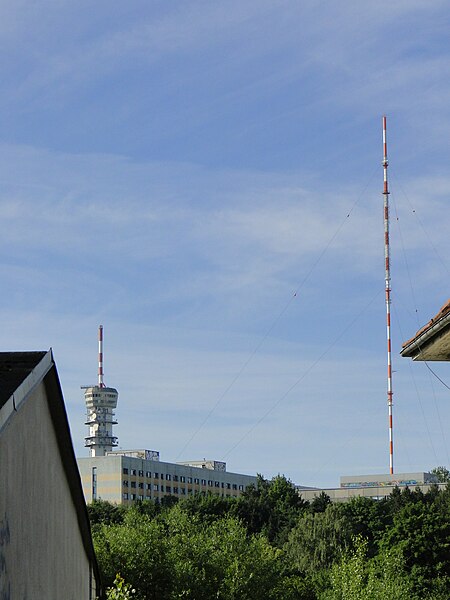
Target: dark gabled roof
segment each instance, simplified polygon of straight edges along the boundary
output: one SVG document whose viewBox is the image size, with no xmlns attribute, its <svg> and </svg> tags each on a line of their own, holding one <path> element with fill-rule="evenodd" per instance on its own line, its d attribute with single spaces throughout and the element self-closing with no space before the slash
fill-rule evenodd
<svg viewBox="0 0 450 600">
<path fill-rule="evenodd" d="M 32 352 L 0 352 L 0 409 L 44 357 L 47 351 L 34 351 Z"/>
<path fill-rule="evenodd" d="M 0 418 L 4 412 L 3 423 L 14 417 L 21 404 L 31 399 L 30 393 L 36 385 L 42 383 L 45 388 L 47 401 L 61 460 L 63 465 L 76 514 L 85 551 L 91 562 L 98 586 L 97 592 L 102 598 L 101 580 L 92 540 L 90 524 L 79 472 L 73 448 L 68 420 L 63 396 L 58 374 L 51 349 L 50 351 L 18 352 L 0 352 Z M 8 408 L 8 401 L 12 395 L 13 399 Z"/>
</svg>

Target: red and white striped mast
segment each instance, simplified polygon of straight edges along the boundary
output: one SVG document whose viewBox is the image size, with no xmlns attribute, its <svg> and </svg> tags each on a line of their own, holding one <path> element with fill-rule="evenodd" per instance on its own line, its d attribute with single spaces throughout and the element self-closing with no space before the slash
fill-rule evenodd
<svg viewBox="0 0 450 600">
<path fill-rule="evenodd" d="M 393 402 L 392 379 L 391 332 L 391 323 L 390 308 L 391 302 L 390 295 L 391 289 L 390 284 L 391 280 L 390 271 L 389 216 L 389 200 L 388 177 L 387 139 L 386 134 L 386 116 L 383 116 L 383 160 L 384 184 L 383 188 L 384 206 L 385 264 L 385 285 L 386 307 L 387 331 L 387 395 L 389 422 L 389 458 L 390 474 L 394 474 L 393 457 Z"/>
<path fill-rule="evenodd" d="M 99 324 L 98 337 L 98 386 L 104 389 L 105 385 L 103 379 L 103 326 Z"/>
</svg>

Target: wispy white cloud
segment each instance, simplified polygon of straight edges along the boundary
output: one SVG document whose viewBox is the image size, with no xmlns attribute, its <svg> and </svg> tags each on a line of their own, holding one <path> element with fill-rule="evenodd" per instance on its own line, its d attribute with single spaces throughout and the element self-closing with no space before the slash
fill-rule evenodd
<svg viewBox="0 0 450 600">
<path fill-rule="evenodd" d="M 62 156 L 43 152 L 5 148 L 3 155 L 14 155 L 15 170 L 9 171 L 8 159 L 1 177 L 4 185 L 0 210 L 4 231 L 1 242 L 4 260 L 13 255 L 33 258 L 33 268 L 39 268 L 39 255 L 45 270 L 49 254 L 62 266 L 72 265 L 76 269 L 98 269 L 100 280 L 107 265 L 113 265 L 123 273 L 146 267 L 153 278 L 162 276 L 166 286 L 158 291 L 162 299 L 192 296 L 244 293 L 263 284 L 267 293 L 272 286 L 287 285 L 293 290 L 328 247 L 322 259 L 323 269 L 335 269 L 337 264 L 370 276 L 380 259 L 380 195 L 358 201 L 356 191 L 350 188 L 336 192 L 314 182 L 301 186 L 302 174 L 286 174 L 287 186 L 280 174 L 239 172 L 237 186 L 231 171 L 189 169 L 188 165 L 174 165 L 137 164 L 123 158 Z M 411 198 L 399 208 L 405 249 L 419 251 L 431 243 L 425 232 L 417 231 L 418 223 L 428 225 L 428 216 L 445 211 L 446 192 L 450 185 L 443 177 L 413 182 Z M 444 222 L 441 228 L 433 229 L 434 244 L 445 254 L 447 241 Z M 157 275 L 155 259 L 166 261 L 168 272 Z M 183 263 L 190 259 L 199 261 L 185 273 Z M 185 195 L 182 180 L 190 181 L 191 189 Z M 141 282 L 139 287 L 144 295 L 149 283 Z M 135 295 L 132 304 L 139 301 L 139 295 Z"/>
<path fill-rule="evenodd" d="M 4 349 L 54 348 L 79 453 L 84 433 L 81 385 L 95 378 L 97 324 L 106 325 L 108 381 L 119 388 L 119 434 L 122 445 L 150 445 L 171 461 L 246 362 L 253 357 L 188 450 L 191 456 L 220 456 L 244 436 L 242 443 L 228 456 L 231 469 L 274 473 L 283 470 L 300 483 L 336 482 L 336 471 L 383 470 L 381 455 L 385 444 L 383 259 L 381 185 L 365 175 L 381 162 L 380 113 L 388 111 L 392 212 L 393 305 L 404 333 L 395 333 L 395 348 L 417 328 L 417 305 L 425 323 L 448 295 L 448 229 L 445 217 L 450 184 L 445 172 L 448 161 L 448 45 L 445 21 L 447 3 L 404 0 L 394 3 L 263 1 L 220 3 L 207 2 L 139 3 L 111 8 L 111 3 L 5 2 L 0 6 L 0 49 L 6 58 L 1 67 L 0 226 L 1 323 Z M 400 444 L 410 452 L 409 470 L 425 468 L 434 461 L 428 440 L 416 434 L 421 407 L 409 403 L 415 388 L 396 364 Z M 307 377 L 258 424 L 265 414 L 325 349 L 326 355 Z"/>
<path fill-rule="evenodd" d="M 416 25 L 425 36 L 433 36 L 440 24 L 429 27 L 430 18 L 436 20 L 446 4 L 441 2 L 425 6 L 420 2 L 398 2 L 395 7 L 386 2 L 371 6 L 367 3 L 341 2 L 335 5 L 284 1 L 275 2 L 235 2 L 225 5 L 210 2 L 174 3 L 170 9 L 161 14 L 144 6 L 139 20 L 132 19 L 124 12 L 121 26 L 117 22 L 110 28 L 100 26 L 102 13 L 110 8 L 101 2 L 93 14 L 82 6 L 67 6 L 64 12 L 51 1 L 45 11 L 54 18 L 42 20 L 25 5 L 6 3 L 3 9 L 7 48 L 20 56 L 21 46 L 15 48 L 17 37 L 23 35 L 26 50 L 39 44 L 40 52 L 27 53 L 27 70 L 10 91 L 15 101 L 48 102 L 94 84 L 96 79 L 110 76 L 129 69 L 129 60 L 144 68 L 171 57 L 187 56 L 211 51 L 217 58 L 211 66 L 205 60 L 203 66 L 210 74 L 221 64 L 221 75 L 229 84 L 223 95 L 228 102 L 234 97 L 233 104 L 246 97 L 292 84 L 308 71 L 328 76 L 327 87 L 332 83 L 334 100 L 337 93 L 345 103 L 364 98 L 379 106 L 379 97 L 391 97 L 390 106 L 395 107 L 400 101 L 399 90 L 405 90 L 443 74 L 445 60 L 431 56 L 415 56 L 414 62 L 407 56 L 419 43 L 416 37 L 395 35 L 395 28 Z M 268 55 L 275 61 L 273 70 L 254 69 L 255 60 L 262 60 Z M 390 60 L 386 61 L 383 37 L 387 29 L 395 38 L 395 44 L 387 43 Z M 242 69 L 247 65 L 245 79 L 232 82 L 231 73 L 238 74 L 237 65 Z M 415 102 L 421 97 L 424 104 L 431 92 L 428 85 L 429 92 L 416 95 Z M 183 73 L 177 71 L 175 85 L 178 90 Z M 69 33 L 63 38 L 56 34 L 59 27 Z M 326 100 L 328 95 L 318 93 L 315 102 Z M 281 56 L 288 54 L 290 60 L 277 60 L 277 50 Z M 99 25 L 96 34 L 92 34 L 92 20 Z M 68 19 L 77 24 L 72 30 L 67 28 Z M 324 83 L 318 83 L 317 92 L 324 91 Z M 170 69 L 164 81 L 163 86 L 170 82 Z M 440 97 L 437 93 L 430 98 L 433 103 Z M 187 71 L 197 68 L 193 60 Z M 194 119 L 200 118 L 194 111 L 190 111 Z M 25 33 L 33 37 L 27 43 Z M 347 92 L 351 83 L 352 93 Z"/>
</svg>

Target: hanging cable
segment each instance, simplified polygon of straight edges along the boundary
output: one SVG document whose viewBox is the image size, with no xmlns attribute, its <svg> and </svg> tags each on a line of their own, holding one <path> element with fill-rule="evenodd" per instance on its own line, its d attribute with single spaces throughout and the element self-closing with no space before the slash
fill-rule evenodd
<svg viewBox="0 0 450 600">
<path fill-rule="evenodd" d="M 447 263 L 443 259 L 439 253 L 432 240 L 432 239 L 419 216 L 418 212 L 413 206 L 407 194 L 403 188 L 400 182 L 396 181 L 397 185 L 402 192 L 411 209 L 412 213 L 417 220 L 431 248 L 435 254 L 441 264 L 446 271 L 450 277 L 450 269 Z"/>
<path fill-rule="evenodd" d="M 176 460 L 178 460 L 193 440 L 203 428 L 224 398 L 239 379 L 243 373 L 275 327 L 307 282 L 316 268 L 323 258 L 353 212 L 368 188 L 377 170 L 375 168 L 365 186 L 323 249 L 293 293 L 285 305 L 272 322 L 260 340 L 231 381 L 219 397 L 216 402 L 206 415 L 198 427 L 184 445 L 178 454 Z"/>
<path fill-rule="evenodd" d="M 415 313 L 417 326 L 419 329 L 420 325 L 418 314 L 419 314 L 417 306 L 415 291 L 412 279 L 404 243 L 401 224 L 398 214 L 395 201 L 394 204 L 396 215 L 396 221 L 398 232 L 398 237 L 401 244 L 404 266 L 408 276 L 409 285 Z M 432 437 L 429 428 L 421 398 L 413 373 L 411 363 L 409 363 L 409 369 L 411 378 L 413 382 L 421 411 L 427 432 L 431 447 L 437 462 L 438 460 Z M 439 422 L 441 421 L 435 395 L 433 395 L 435 407 L 438 417 Z M 399 330 L 403 339 L 400 322 L 397 311 L 395 313 Z M 437 376 L 431 369 L 425 361 L 424 361 L 426 365 L 437 378 Z M 441 383 L 445 384 L 441 379 Z"/>
<path fill-rule="evenodd" d="M 435 378 L 438 379 L 443 386 L 450 390 L 450 386 L 441 379 L 433 370 L 429 365 L 427 361 L 424 361 L 424 362 L 426 366 Z"/>
<path fill-rule="evenodd" d="M 223 457 L 224 459 L 232 452 L 253 432 L 256 427 L 272 413 L 275 409 L 305 378 L 321 361 L 345 334 L 371 305 L 382 292 L 378 291 L 370 301 L 350 322 L 329 345 L 320 355 L 307 369 L 269 409 L 254 424 L 231 448 Z"/>
<path fill-rule="evenodd" d="M 431 388 L 436 409 L 441 436 L 446 455 L 447 460 L 446 464 L 450 464 L 450 457 L 446 438 L 444 433 L 443 422 L 441 418 L 440 413 L 438 409 L 436 394 L 435 389 L 433 383 L 433 379 L 431 370 L 429 370 L 428 373 Z M 425 360 L 426 367 L 428 367 L 428 365 Z M 444 386 L 448 387 L 445 383 Z"/>
</svg>

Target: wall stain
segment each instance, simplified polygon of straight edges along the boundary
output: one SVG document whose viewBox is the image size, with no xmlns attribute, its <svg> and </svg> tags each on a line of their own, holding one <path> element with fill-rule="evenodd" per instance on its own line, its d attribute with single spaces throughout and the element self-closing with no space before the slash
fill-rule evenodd
<svg viewBox="0 0 450 600">
<path fill-rule="evenodd" d="M 4 518 L 0 522 L 0 600 L 11 600 L 11 587 L 8 575 L 6 556 L 6 549 L 10 543 L 10 530 L 8 518 L 5 512 Z"/>
</svg>

